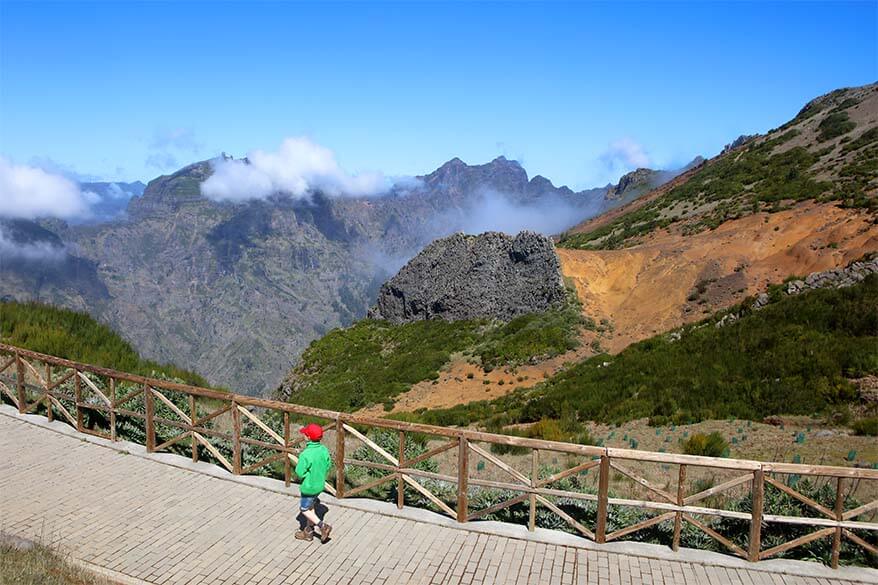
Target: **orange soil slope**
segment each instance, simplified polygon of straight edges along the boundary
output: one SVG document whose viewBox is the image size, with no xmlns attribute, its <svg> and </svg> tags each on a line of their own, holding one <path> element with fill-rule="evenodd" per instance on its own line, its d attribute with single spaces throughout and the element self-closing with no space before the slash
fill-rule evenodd
<svg viewBox="0 0 878 585">
<path fill-rule="evenodd" d="M 675 230 L 654 232 L 641 245 L 621 250 L 557 250 L 564 275 L 573 281 L 586 316 L 597 322 L 606 318 L 613 326 L 613 331 L 600 336 L 601 347 L 615 354 L 631 344 L 706 316 L 764 291 L 769 284 L 781 283 L 785 278 L 845 266 L 867 253 L 878 251 L 878 227 L 867 212 L 808 202 L 774 214 L 761 213 L 726 222 L 714 230 L 686 236 Z M 488 374 L 462 359 L 455 359 L 441 372 L 439 380 L 419 383 L 397 398 L 393 411 L 411 411 L 421 408 L 444 408 L 471 401 L 497 398 L 519 387 L 530 387 L 564 368 L 566 363 L 582 360 L 594 354 L 589 345 L 598 335 L 585 330 L 581 348 L 538 364 L 522 366 L 514 371 L 496 370 Z M 366 410 L 369 414 L 382 415 L 384 410 L 379 405 Z M 708 281 L 703 292 L 692 298 L 699 282 Z"/>
<path fill-rule="evenodd" d="M 632 343 L 692 321 L 739 302 L 747 296 L 763 292 L 768 284 L 779 283 L 791 275 L 801 275 L 847 265 L 866 253 L 878 250 L 878 228 L 865 211 L 843 209 L 831 204 L 804 203 L 789 210 L 772 214 L 760 213 L 724 223 L 717 229 L 689 236 L 664 231 L 651 234 L 643 244 L 628 249 L 595 251 L 558 249 L 564 275 L 574 281 L 585 314 L 595 319 L 608 318 L 613 324 L 616 333 L 603 344 L 613 353 Z M 695 289 L 700 282 L 705 283 L 703 293 L 696 295 Z"/>
</svg>

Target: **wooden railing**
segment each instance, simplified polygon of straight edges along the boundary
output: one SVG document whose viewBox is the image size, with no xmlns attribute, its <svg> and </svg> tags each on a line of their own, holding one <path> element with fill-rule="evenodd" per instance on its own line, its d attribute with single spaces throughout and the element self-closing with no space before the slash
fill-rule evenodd
<svg viewBox="0 0 878 585">
<path fill-rule="evenodd" d="M 140 422 L 148 452 L 186 449 L 194 462 L 204 457 L 221 465 L 234 474 L 252 474 L 272 466 L 289 486 L 304 438 L 292 430 L 293 420 L 322 420 L 334 458 L 336 476 L 325 488 L 339 498 L 353 497 L 388 483 L 395 484 L 397 507 L 404 507 L 406 490 L 413 490 L 436 509 L 462 523 L 482 518 L 519 504 L 528 506 L 528 529 L 535 530 L 538 507 L 550 511 L 582 535 L 599 543 L 611 542 L 660 523 L 673 521 L 672 549 L 677 550 L 685 523 L 715 539 L 733 554 L 754 561 L 770 558 L 819 539 L 832 538 L 830 566 L 837 567 L 843 540 L 877 556 L 878 523 L 856 520 L 867 513 L 873 521 L 878 505 L 874 490 L 868 490 L 870 502 L 846 510 L 846 495 L 862 482 L 878 481 L 878 470 L 704 457 L 565 443 L 366 417 L 206 389 L 106 369 L 0 344 L 0 393 L 22 413 L 44 411 L 50 420 L 60 417 L 81 432 L 117 441 L 120 420 Z M 826 478 L 834 484 L 835 504 L 831 509 L 794 489 L 795 484 L 782 478 Z M 778 490 L 820 515 L 800 516 L 765 513 L 765 490 Z M 719 533 L 698 517 L 730 518 L 749 523 L 749 536 L 744 546 Z M 809 533 L 764 549 L 761 532 L 768 523 L 815 528 Z M 657 511 L 656 515 L 611 531 L 607 521 L 611 506 Z M 742 511 L 697 505 L 726 493 L 743 491 L 750 494 L 750 510 Z M 557 499 L 592 502 L 596 507 L 596 520 L 588 527 L 563 510 Z M 479 444 L 531 450 L 525 472 Z M 687 475 L 708 470 L 732 475 L 727 480 L 687 493 Z M 596 469 L 596 487 L 590 492 L 552 488 L 557 482 L 587 473 Z M 473 511 L 469 497 L 480 489 L 493 489 L 516 496 Z M 370 438 L 364 429 L 377 429 L 396 434 L 396 456 Z M 629 468 L 635 463 L 660 465 L 667 485 L 663 486 Z M 345 470 L 359 467 L 385 473 L 359 485 L 349 485 Z M 539 461 L 545 454 L 566 459 L 564 469 L 541 477 Z M 440 473 L 416 468 L 419 463 L 442 456 L 457 473 Z M 415 434 L 432 438 L 418 455 L 406 457 L 406 441 Z M 426 480 L 455 486 L 456 501 L 447 501 L 425 485 Z M 504 480 L 482 478 L 470 464 L 471 456 L 478 457 L 480 471 L 489 462 Z M 642 496 L 638 499 L 612 497 L 610 481 L 620 482 Z M 378 461 L 349 457 L 352 445 L 371 452 Z M 260 457 L 245 464 L 243 453 L 253 451 Z"/>
</svg>

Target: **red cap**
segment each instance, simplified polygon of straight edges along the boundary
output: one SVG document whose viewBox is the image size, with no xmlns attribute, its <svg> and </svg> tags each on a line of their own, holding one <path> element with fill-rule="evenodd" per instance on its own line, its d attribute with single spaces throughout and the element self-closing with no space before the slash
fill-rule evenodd
<svg viewBox="0 0 878 585">
<path fill-rule="evenodd" d="M 307 437 L 310 441 L 319 441 L 323 435 L 323 431 L 322 427 L 314 423 L 311 423 L 301 428 L 299 432 Z"/>
</svg>

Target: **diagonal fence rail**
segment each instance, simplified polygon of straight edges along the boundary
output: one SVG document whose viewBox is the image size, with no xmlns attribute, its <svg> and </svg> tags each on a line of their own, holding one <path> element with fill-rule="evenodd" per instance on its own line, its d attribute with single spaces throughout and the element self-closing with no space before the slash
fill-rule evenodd
<svg viewBox="0 0 878 585">
<path fill-rule="evenodd" d="M 678 550 L 684 525 L 699 531 L 735 555 L 754 562 L 770 558 L 821 539 L 831 540 L 830 565 L 838 568 L 843 541 L 877 556 L 878 501 L 872 488 L 869 502 L 846 508 L 847 497 L 863 482 L 878 482 L 878 469 L 765 462 L 672 454 L 574 444 L 359 416 L 202 388 L 116 371 L 0 344 L 0 396 L 23 413 L 44 413 L 50 421 L 59 417 L 81 432 L 116 441 L 122 436 L 142 442 L 149 452 L 173 450 L 219 464 L 233 474 L 262 473 L 269 469 L 289 485 L 305 439 L 291 429 L 295 423 L 319 421 L 333 444 L 335 476 L 325 489 L 339 498 L 354 497 L 388 485 L 395 486 L 397 507 L 405 506 L 406 490 L 422 498 L 425 504 L 461 522 L 477 520 L 517 506 L 526 506 L 528 530 L 536 529 L 538 510 L 548 511 L 579 534 L 598 543 L 614 541 L 666 522 L 673 523 L 671 547 Z M 794 488 L 802 478 L 824 478 L 835 492 L 832 509 Z M 817 516 L 768 513 L 764 502 L 770 490 L 792 499 Z M 767 525 L 782 525 L 811 530 L 793 539 L 765 546 L 761 535 Z M 745 543 L 720 533 L 704 518 L 726 518 L 750 525 Z M 655 512 L 652 517 L 610 528 L 610 510 L 619 507 Z M 749 499 L 749 509 L 727 509 L 706 505 L 724 494 L 744 490 Z M 687 486 L 687 474 L 716 469 L 732 476 L 719 484 Z M 593 524 L 587 525 L 564 509 L 563 501 L 588 502 L 596 508 Z M 596 489 L 583 491 L 551 487 L 560 482 L 592 472 Z M 475 510 L 470 499 L 480 490 L 492 489 L 511 496 Z M 521 470 L 491 449 L 529 451 L 529 470 Z M 667 485 L 660 485 L 629 466 L 636 464 L 660 464 Z M 565 457 L 565 469 L 541 474 L 539 459 L 546 454 Z M 457 473 L 440 473 L 418 467 L 424 462 L 446 456 Z M 345 475 L 354 468 L 366 468 L 377 475 L 356 486 Z M 406 442 L 425 435 L 432 438 L 422 452 L 409 456 Z M 393 449 L 368 436 L 371 429 L 395 435 Z M 483 478 L 469 463 L 477 457 L 479 470 L 490 464 L 502 479 Z M 453 486 L 451 502 L 447 492 L 436 489 L 440 485 Z M 634 497 L 616 497 L 622 489 Z"/>
</svg>

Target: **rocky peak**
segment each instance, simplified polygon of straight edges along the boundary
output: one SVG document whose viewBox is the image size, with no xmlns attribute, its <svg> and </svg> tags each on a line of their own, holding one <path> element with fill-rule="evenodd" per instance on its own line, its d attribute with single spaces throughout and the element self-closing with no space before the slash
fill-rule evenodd
<svg viewBox="0 0 878 585">
<path fill-rule="evenodd" d="M 399 323 L 438 318 L 447 320 L 488 319 L 509 320 L 523 314 L 543 311 L 563 301 L 565 296 L 559 262 L 551 239 L 532 232 L 522 232 L 514 237 L 498 232 L 487 232 L 477 236 L 458 234 L 434 241 L 404 266 L 399 273 L 381 287 L 376 304 L 369 312 L 369 317 Z"/>
<path fill-rule="evenodd" d="M 618 184 L 609 186 L 606 196 L 607 200 L 622 199 L 635 191 L 642 192 L 659 185 L 661 181 L 662 171 L 658 171 L 646 168 L 639 168 L 634 171 L 627 173 L 620 178 Z"/>
<path fill-rule="evenodd" d="M 203 200 L 199 185 L 213 173 L 211 161 L 206 160 L 191 164 L 169 175 L 164 175 L 150 181 L 140 197 L 132 197 L 128 205 L 128 213 L 133 218 L 175 211 L 182 205 L 193 202 Z"/>
<path fill-rule="evenodd" d="M 696 167 L 697 167 L 706 162 L 707 159 L 700 155 L 694 157 L 692 161 L 691 161 L 680 170 L 684 172 Z"/>
<path fill-rule="evenodd" d="M 481 165 L 467 165 L 457 157 L 447 162 L 430 174 L 420 177 L 428 187 L 446 190 L 450 196 L 458 196 L 475 191 L 482 188 L 494 189 L 505 193 L 518 194 L 525 192 L 528 181 L 527 173 L 518 162 L 509 160 L 501 155 L 488 163 Z"/>
<path fill-rule="evenodd" d="M 725 145 L 720 154 L 724 154 L 733 150 L 734 150 L 747 143 L 758 136 L 758 133 L 753 135 L 740 135 L 734 140 L 730 143 Z"/>
</svg>

